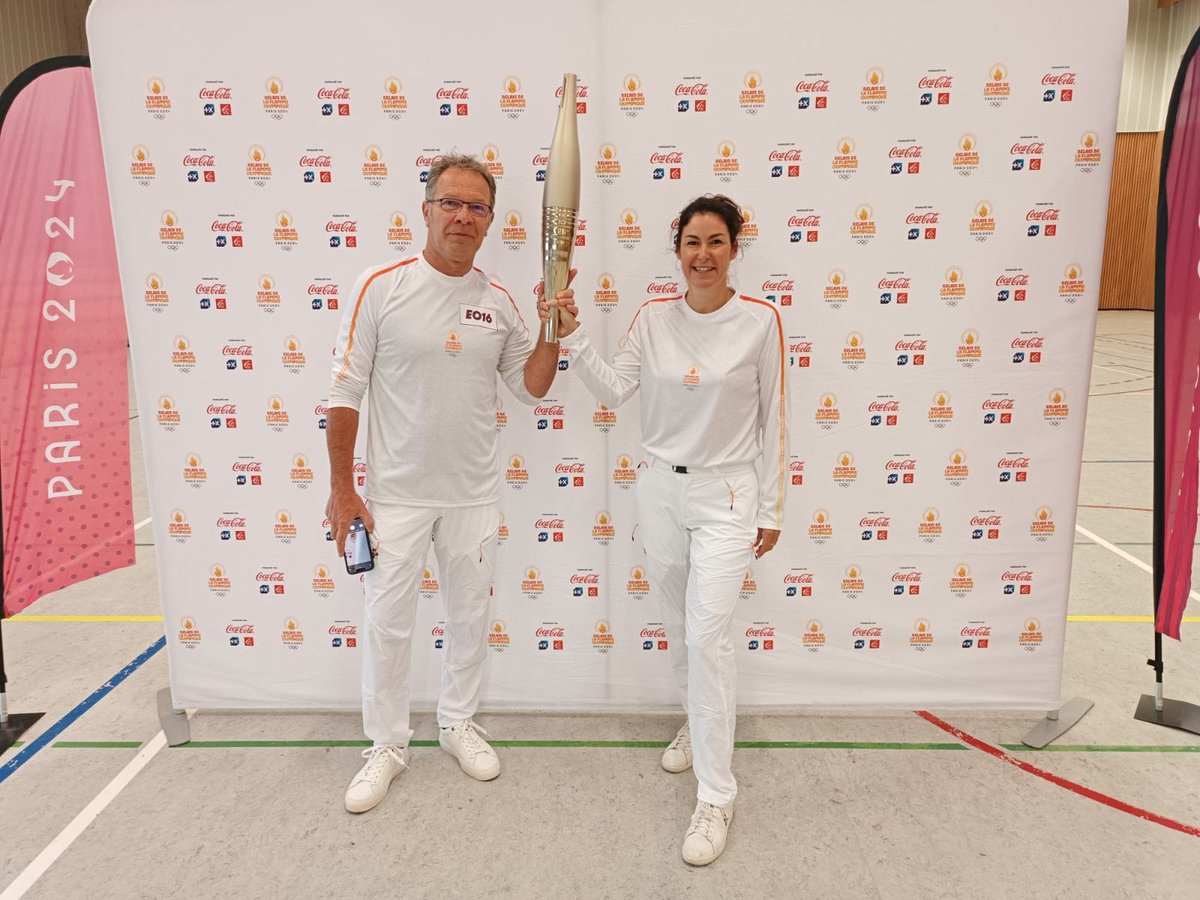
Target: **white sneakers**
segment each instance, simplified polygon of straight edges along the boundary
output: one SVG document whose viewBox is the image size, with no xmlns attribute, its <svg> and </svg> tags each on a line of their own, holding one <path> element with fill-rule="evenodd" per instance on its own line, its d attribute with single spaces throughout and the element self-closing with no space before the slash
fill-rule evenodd
<svg viewBox="0 0 1200 900">
<path fill-rule="evenodd" d="M 686 720 L 674 739 L 663 752 L 661 759 L 662 768 L 671 773 L 681 773 L 692 767 L 693 757 L 689 725 Z"/>
<path fill-rule="evenodd" d="M 395 743 L 369 747 L 361 753 L 367 761 L 349 785 L 345 797 L 345 808 L 352 813 L 360 813 L 368 811 L 380 803 L 386 795 L 393 780 L 407 768 L 404 758 L 404 749 Z"/>
<path fill-rule="evenodd" d="M 486 731 L 471 720 L 467 719 L 453 726 L 439 729 L 439 745 L 446 751 L 457 758 L 461 769 L 468 775 L 480 781 L 489 781 L 500 775 L 500 762 L 495 752 L 481 735 L 487 735 Z"/>
<path fill-rule="evenodd" d="M 682 856 L 685 862 L 694 866 L 708 865 L 717 859 L 725 848 L 729 825 L 733 817 L 733 806 L 720 807 L 701 801 L 697 805 L 682 845 Z"/>
<path fill-rule="evenodd" d="M 345 808 L 352 813 L 361 813 L 371 810 L 384 799 L 392 782 L 408 767 L 404 757 L 404 748 L 397 744 L 385 744 L 364 749 L 362 755 L 366 762 L 352 781 L 345 794 Z M 490 781 L 500 775 L 500 764 L 496 753 L 482 737 L 487 733 L 470 718 L 451 727 L 439 729 L 439 745 L 456 758 L 465 773 L 480 781 Z"/>
</svg>

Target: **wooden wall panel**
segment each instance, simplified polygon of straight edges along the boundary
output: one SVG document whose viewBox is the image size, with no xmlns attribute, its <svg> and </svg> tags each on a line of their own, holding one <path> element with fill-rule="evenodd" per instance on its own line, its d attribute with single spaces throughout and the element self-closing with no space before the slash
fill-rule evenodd
<svg viewBox="0 0 1200 900">
<path fill-rule="evenodd" d="M 1117 133 L 1098 306 L 1102 309 L 1153 309 L 1154 269 L 1158 180 L 1163 132 Z"/>
</svg>

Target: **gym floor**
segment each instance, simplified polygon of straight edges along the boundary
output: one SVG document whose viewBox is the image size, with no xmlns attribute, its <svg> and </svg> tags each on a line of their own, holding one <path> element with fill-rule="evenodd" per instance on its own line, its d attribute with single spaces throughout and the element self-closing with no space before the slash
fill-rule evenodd
<svg viewBox="0 0 1200 900">
<path fill-rule="evenodd" d="M 472 782 L 438 746 L 432 714 L 418 714 L 411 763 L 379 808 L 358 817 L 345 813 L 341 799 L 365 746 L 357 713 L 199 712 L 190 719 L 191 743 L 166 748 L 156 710 L 156 693 L 168 683 L 156 567 L 136 417 L 131 409 L 138 564 L 53 594 L 4 625 L 11 712 L 46 711 L 20 744 L 0 756 L 0 898 L 406 897 L 970 897 L 1195 897 L 1200 879 L 1200 737 L 1134 720 L 1139 695 L 1153 692 L 1151 600 L 1152 313 L 1108 311 L 1099 314 L 1082 474 L 1062 697 L 1089 697 L 1096 705 L 1071 731 L 1041 752 L 1023 747 L 1021 738 L 1045 712 L 870 712 L 740 716 L 734 764 L 740 795 L 726 853 L 708 869 L 692 869 L 680 859 L 680 843 L 694 804 L 694 777 L 664 773 L 657 762 L 681 715 L 479 715 L 502 756 L 503 775 L 492 783 Z M 1166 640 L 1166 696 L 1200 704 L 1200 604 L 1191 604 L 1181 644 Z"/>
</svg>

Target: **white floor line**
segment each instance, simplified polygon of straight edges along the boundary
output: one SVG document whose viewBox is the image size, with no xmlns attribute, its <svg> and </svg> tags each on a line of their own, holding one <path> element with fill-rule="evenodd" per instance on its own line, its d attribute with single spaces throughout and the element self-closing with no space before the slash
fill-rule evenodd
<svg viewBox="0 0 1200 900">
<path fill-rule="evenodd" d="M 151 522 L 153 517 L 148 517 L 135 525 L 134 530 L 135 532 Z"/>
<path fill-rule="evenodd" d="M 1141 378 L 1148 378 L 1152 377 L 1152 373 L 1134 371 L 1117 367 L 1104 365 L 1097 363 L 1093 363 L 1093 367 L 1128 375 L 1132 375 Z"/>
<path fill-rule="evenodd" d="M 1076 531 L 1098 545 L 1106 549 L 1148 573 L 1153 574 L 1153 570 L 1151 566 L 1077 524 Z M 1200 596 L 1195 591 L 1191 591 L 1189 595 L 1191 599 L 1200 601 Z M 0 900 L 5 900 L 1 896 Z"/>
<path fill-rule="evenodd" d="M 166 744 L 165 732 L 161 731 L 141 748 L 135 756 L 51 842 L 17 877 L 0 895 L 0 900 L 19 900 L 121 792 L 142 770 Z M 195 710 L 188 710 L 188 716 L 194 715 Z"/>
</svg>

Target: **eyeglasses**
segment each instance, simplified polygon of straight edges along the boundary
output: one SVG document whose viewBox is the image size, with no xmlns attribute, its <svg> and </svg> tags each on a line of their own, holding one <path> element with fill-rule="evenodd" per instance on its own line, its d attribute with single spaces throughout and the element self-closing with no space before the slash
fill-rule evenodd
<svg viewBox="0 0 1200 900">
<path fill-rule="evenodd" d="M 492 207 L 486 204 L 478 202 L 468 202 L 454 198 L 445 197 L 437 199 L 433 199 L 426 201 L 432 204 L 436 204 L 445 212 L 451 214 L 457 213 L 465 206 L 471 215 L 480 218 L 488 216 L 492 211 Z"/>
</svg>

